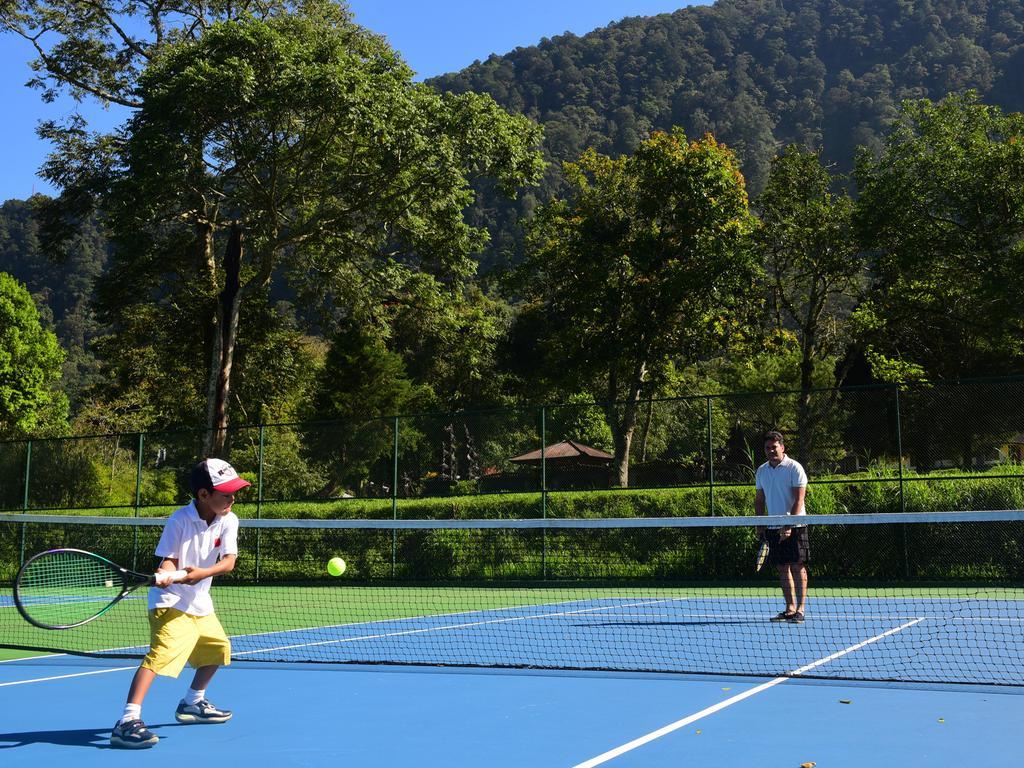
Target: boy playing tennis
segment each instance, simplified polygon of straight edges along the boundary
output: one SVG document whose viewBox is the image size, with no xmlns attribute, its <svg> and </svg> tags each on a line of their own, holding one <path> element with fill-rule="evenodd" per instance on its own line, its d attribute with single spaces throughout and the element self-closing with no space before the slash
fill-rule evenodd
<svg viewBox="0 0 1024 768">
<path fill-rule="evenodd" d="M 196 464 L 189 477 L 194 500 L 178 510 L 168 519 L 154 554 L 162 559 L 157 572 L 168 572 L 168 577 L 150 590 L 148 599 L 151 645 L 132 681 L 123 714 L 112 730 L 110 745 L 121 748 L 150 748 L 160 739 L 147 728 L 141 718 L 142 703 L 156 675 L 177 677 L 188 661 L 196 670 L 189 690 L 176 709 L 176 719 L 183 723 L 223 723 L 232 717 L 231 711 L 218 709 L 205 698 L 205 690 L 219 667 L 230 663 L 230 643 L 216 615 L 209 591 L 213 576 L 233 571 L 237 554 L 238 519 L 231 511 L 235 492 L 250 485 L 227 463 L 218 459 L 206 459 Z M 181 569 L 188 575 L 178 583 L 170 583 L 170 572 Z"/>
</svg>

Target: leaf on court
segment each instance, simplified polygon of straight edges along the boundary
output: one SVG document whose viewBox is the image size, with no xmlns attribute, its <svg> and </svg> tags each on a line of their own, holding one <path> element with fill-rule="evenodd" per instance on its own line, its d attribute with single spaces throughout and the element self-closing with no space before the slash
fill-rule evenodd
<svg viewBox="0 0 1024 768">
<path fill-rule="evenodd" d="M 727 691 L 731 690 L 731 687 L 723 687 L 722 689 L 723 691 Z"/>
<path fill-rule="evenodd" d="M 852 700 L 848 700 L 844 699 L 843 700 L 839 700 L 839 703 L 844 704 L 851 704 L 852 702 Z"/>
<path fill-rule="evenodd" d="M 701 730 L 699 729 L 697 729 L 696 732 L 697 735 L 701 734 Z"/>
<path fill-rule="evenodd" d="M 944 718 L 939 717 L 941 718 L 938 718 L 938 722 L 941 723 L 945 723 Z"/>
<path fill-rule="evenodd" d="M 815 762 L 806 762 L 801 764 L 800 768 L 815 768 L 816 764 Z"/>
</svg>

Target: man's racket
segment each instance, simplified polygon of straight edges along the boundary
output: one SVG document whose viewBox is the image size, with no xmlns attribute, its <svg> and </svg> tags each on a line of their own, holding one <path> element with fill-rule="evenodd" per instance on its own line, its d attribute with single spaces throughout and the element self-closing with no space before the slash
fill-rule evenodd
<svg viewBox="0 0 1024 768">
<path fill-rule="evenodd" d="M 768 557 L 769 551 L 769 545 L 766 540 L 762 539 L 757 551 L 755 565 L 755 569 L 758 573 L 762 569 Z"/>
<path fill-rule="evenodd" d="M 20 568 L 15 581 L 13 594 L 16 607 L 25 620 L 42 629 L 66 629 L 79 626 L 99 617 L 139 587 L 156 585 L 156 574 L 143 574 L 125 569 L 97 554 L 75 549 L 54 549 L 34 555 Z M 171 572 L 171 581 L 177 581 L 188 575 L 185 570 Z"/>
</svg>

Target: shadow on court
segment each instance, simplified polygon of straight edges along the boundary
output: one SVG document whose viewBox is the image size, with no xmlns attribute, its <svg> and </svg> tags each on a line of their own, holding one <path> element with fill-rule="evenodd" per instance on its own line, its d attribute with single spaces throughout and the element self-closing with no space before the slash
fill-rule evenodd
<svg viewBox="0 0 1024 768">
<path fill-rule="evenodd" d="M 111 727 L 97 729 L 53 730 L 30 731 L 17 733 L 0 733 L 0 750 L 17 748 L 38 744 L 46 744 L 62 746 L 75 746 L 96 749 L 111 749 L 109 742 Z M 165 735 L 164 729 L 183 727 L 178 723 L 167 723 L 147 726 L 163 739 Z"/>
</svg>

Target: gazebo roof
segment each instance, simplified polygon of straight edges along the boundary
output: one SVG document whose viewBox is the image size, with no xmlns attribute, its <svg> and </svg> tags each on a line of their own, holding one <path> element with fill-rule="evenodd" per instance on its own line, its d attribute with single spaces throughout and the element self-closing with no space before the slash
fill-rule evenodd
<svg viewBox="0 0 1024 768">
<path fill-rule="evenodd" d="M 568 461 L 577 460 L 596 460 L 602 462 L 611 462 L 615 457 L 603 451 L 571 440 L 565 440 L 545 447 L 543 453 L 545 461 L 557 460 Z M 523 463 L 540 462 L 542 457 L 542 451 L 538 449 L 509 459 L 510 461 Z"/>
</svg>

